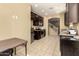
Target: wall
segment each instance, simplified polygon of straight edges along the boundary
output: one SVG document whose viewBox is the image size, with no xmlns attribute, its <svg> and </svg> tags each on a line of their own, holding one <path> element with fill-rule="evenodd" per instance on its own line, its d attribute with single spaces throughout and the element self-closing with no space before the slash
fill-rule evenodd
<svg viewBox="0 0 79 59">
<path fill-rule="evenodd" d="M 78 35 L 79 33 L 79 22 L 77 25 Z"/>
<path fill-rule="evenodd" d="M 62 29 L 66 29 L 68 27 L 66 26 L 65 26 L 64 22 L 65 24 L 64 19 L 64 13 L 59 14 L 60 16 L 60 32 L 61 30 Z"/>
<path fill-rule="evenodd" d="M 31 23 L 30 16 L 31 18 L 30 14 L 31 10 L 31 6 L 28 4 L 0 4 L 0 41 L 2 38 L 2 40 L 7 38 L 14 37 L 18 37 L 29 41 L 30 43 L 30 30 L 31 25 L 30 21 Z"/>
<path fill-rule="evenodd" d="M 46 38 L 48 35 L 48 19 L 49 18 L 45 17 L 44 17 L 43 21 L 44 19 L 44 24 L 43 28 L 46 29 Z"/>
</svg>

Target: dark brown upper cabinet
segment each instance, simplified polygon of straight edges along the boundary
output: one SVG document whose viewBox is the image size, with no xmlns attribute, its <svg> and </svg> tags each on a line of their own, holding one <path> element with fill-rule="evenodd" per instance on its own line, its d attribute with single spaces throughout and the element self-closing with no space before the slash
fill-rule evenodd
<svg viewBox="0 0 79 59">
<path fill-rule="evenodd" d="M 68 3 L 67 2 L 66 7 L 65 20 L 65 25 L 67 25 L 68 27 L 69 23 L 73 22 L 74 24 L 78 23 L 79 19 L 78 21 L 79 17 L 78 18 L 79 10 L 78 12 L 79 8 L 79 4 L 77 3 Z"/>
<path fill-rule="evenodd" d="M 33 20 L 33 26 L 43 26 L 43 17 L 40 16 L 32 12 L 31 13 L 31 20 Z"/>
</svg>

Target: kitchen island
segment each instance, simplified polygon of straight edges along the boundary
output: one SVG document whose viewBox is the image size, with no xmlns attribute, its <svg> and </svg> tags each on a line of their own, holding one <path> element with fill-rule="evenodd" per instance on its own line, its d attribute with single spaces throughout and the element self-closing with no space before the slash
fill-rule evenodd
<svg viewBox="0 0 79 59">
<path fill-rule="evenodd" d="M 60 34 L 60 46 L 61 56 L 79 56 L 79 35 L 75 35 L 67 34 Z"/>
</svg>

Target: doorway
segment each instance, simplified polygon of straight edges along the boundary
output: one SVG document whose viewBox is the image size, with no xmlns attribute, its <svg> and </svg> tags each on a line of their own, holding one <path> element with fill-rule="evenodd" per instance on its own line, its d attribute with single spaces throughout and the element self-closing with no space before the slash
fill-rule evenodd
<svg viewBox="0 0 79 59">
<path fill-rule="evenodd" d="M 59 35 L 60 31 L 60 18 L 52 18 L 48 20 L 48 35 Z"/>
</svg>

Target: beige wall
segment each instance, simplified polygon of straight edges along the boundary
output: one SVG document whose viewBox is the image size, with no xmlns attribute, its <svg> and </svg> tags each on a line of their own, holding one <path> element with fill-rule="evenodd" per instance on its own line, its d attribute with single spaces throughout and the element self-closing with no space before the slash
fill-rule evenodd
<svg viewBox="0 0 79 59">
<path fill-rule="evenodd" d="M 30 21 L 31 23 L 30 16 L 31 18 L 30 14 L 31 10 L 31 6 L 28 4 L 0 4 L 0 40 L 3 39 L 5 39 L 11 37 L 17 37 L 27 40 L 29 40 L 30 43 L 30 30 L 31 25 Z"/>
<path fill-rule="evenodd" d="M 44 29 L 46 29 L 46 36 L 48 36 L 48 18 L 46 17 L 44 17 L 43 21 L 44 19 L 44 27 L 43 25 Z"/>
<path fill-rule="evenodd" d="M 66 29 L 67 28 L 64 23 L 65 23 L 64 20 L 64 13 L 59 14 L 60 16 L 60 32 L 61 30 L 62 29 Z"/>
<path fill-rule="evenodd" d="M 78 35 L 79 33 L 79 22 L 77 25 Z"/>
</svg>

